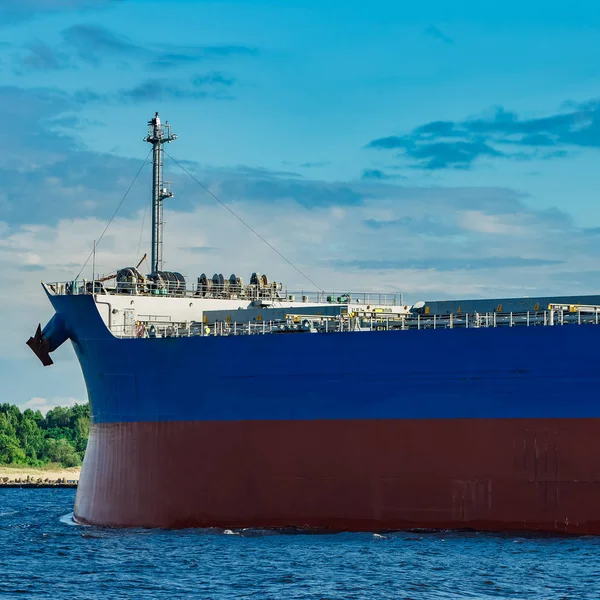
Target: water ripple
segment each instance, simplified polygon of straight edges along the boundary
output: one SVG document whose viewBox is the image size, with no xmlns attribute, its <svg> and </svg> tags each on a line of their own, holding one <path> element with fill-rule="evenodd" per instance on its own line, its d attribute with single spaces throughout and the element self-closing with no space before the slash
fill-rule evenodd
<svg viewBox="0 0 600 600">
<path fill-rule="evenodd" d="M 505 598 L 531 600 L 552 598 L 579 599 L 600 598 L 600 538 L 578 538 L 526 535 L 519 536 L 445 532 L 302 534 L 297 531 L 276 531 L 260 529 L 212 529 L 173 531 L 138 529 L 128 530 L 83 526 L 73 521 L 74 490 L 9 489 L 0 491 L 0 596 L 56 599 L 111 598 L 249 598 L 294 600 L 383 599 L 409 598 L 413 600 L 490 599 Z"/>
</svg>

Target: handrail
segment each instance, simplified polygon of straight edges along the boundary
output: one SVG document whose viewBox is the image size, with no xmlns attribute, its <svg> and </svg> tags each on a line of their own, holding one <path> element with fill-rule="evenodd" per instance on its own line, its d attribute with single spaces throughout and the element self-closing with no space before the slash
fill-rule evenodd
<svg viewBox="0 0 600 600">
<path fill-rule="evenodd" d="M 349 304 L 387 306 L 404 306 L 402 292 L 349 292 L 289 290 L 279 285 L 262 287 L 253 285 L 237 287 L 228 284 L 214 285 L 208 290 L 189 283 L 185 288 L 173 289 L 166 287 L 159 289 L 151 289 L 147 286 L 132 282 L 119 283 L 112 287 L 105 286 L 103 282 L 83 279 L 79 281 L 51 282 L 45 285 L 56 295 L 87 295 L 121 294 L 148 297 L 190 298 L 201 299 L 244 299 L 250 301 L 259 300 L 278 303 L 288 303 Z"/>
<path fill-rule="evenodd" d="M 288 315 L 286 319 L 258 321 L 237 322 L 219 321 L 210 323 L 161 321 L 150 317 L 127 324 L 110 326 L 113 335 L 120 338 L 144 338 L 225 336 L 297 333 L 325 333 L 453 329 L 512 328 L 524 327 L 599 324 L 600 314 L 600 307 L 585 311 L 574 311 L 552 310 L 517 313 L 483 313 L 436 315 L 385 316 L 381 315 L 365 317 L 358 316 L 354 313 L 349 316 Z"/>
</svg>

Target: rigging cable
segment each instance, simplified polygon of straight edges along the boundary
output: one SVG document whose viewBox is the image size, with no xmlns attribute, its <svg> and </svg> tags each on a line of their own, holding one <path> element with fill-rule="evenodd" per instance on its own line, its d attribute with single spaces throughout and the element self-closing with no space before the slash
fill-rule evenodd
<svg viewBox="0 0 600 600">
<path fill-rule="evenodd" d="M 76 282 L 92 256 L 99 243 L 108 229 L 129 193 L 141 172 L 143 168 L 146 164 L 154 148 L 151 148 L 139 169 L 117 207 L 104 229 L 102 233 L 96 243 L 95 248 L 91 251 L 75 279 Z"/>
<path fill-rule="evenodd" d="M 136 262 L 139 258 L 141 248 L 143 232 L 144 230 L 145 221 L 148 210 L 148 203 L 146 203 L 145 206 L 144 210 L 142 223 L 140 232 L 140 236 L 139 240 L 138 247 L 136 254 Z"/>
<path fill-rule="evenodd" d="M 314 286 L 319 291 L 324 292 L 324 290 L 318 285 L 307 275 L 295 265 L 270 243 L 254 229 L 240 216 L 222 201 L 188 170 L 179 162 L 175 159 L 164 149 L 164 153 L 206 192 L 227 210 L 246 227 L 277 254 L 287 263 Z"/>
</svg>

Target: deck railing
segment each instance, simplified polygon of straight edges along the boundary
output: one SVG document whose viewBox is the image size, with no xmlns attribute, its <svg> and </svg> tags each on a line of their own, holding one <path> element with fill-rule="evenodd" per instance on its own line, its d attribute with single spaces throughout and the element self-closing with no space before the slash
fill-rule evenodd
<svg viewBox="0 0 600 600">
<path fill-rule="evenodd" d="M 118 338 L 167 338 L 178 337 L 255 335 L 297 333 L 325 333 L 456 329 L 465 329 L 527 327 L 540 327 L 593 324 L 598 326 L 600 318 L 600 307 L 556 307 L 544 311 L 515 313 L 485 313 L 438 315 L 424 315 L 418 314 L 405 317 L 387 317 L 380 315 L 374 317 L 348 316 L 321 316 L 294 314 L 285 319 L 241 322 L 220 321 L 211 323 L 192 322 L 178 323 L 166 320 L 153 318 L 122 324 L 113 323 L 109 329 Z"/>
<path fill-rule="evenodd" d="M 131 282 L 119 283 L 115 286 L 106 286 L 100 282 L 82 281 L 54 282 L 45 284 L 56 295 L 107 294 L 121 294 L 134 296 L 209 299 L 232 299 L 252 301 L 260 300 L 277 304 L 301 303 L 336 304 L 352 304 L 386 306 L 403 306 L 403 294 L 398 292 L 345 292 L 289 290 L 279 284 L 268 286 L 247 285 L 238 287 L 228 284 L 214 285 L 208 290 L 198 285 L 188 284 L 183 288 L 169 287 L 155 288 Z"/>
</svg>

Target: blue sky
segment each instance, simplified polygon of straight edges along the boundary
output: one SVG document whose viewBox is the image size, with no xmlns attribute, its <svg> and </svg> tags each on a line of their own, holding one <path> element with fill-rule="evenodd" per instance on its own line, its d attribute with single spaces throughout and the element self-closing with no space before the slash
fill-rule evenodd
<svg viewBox="0 0 600 600">
<path fill-rule="evenodd" d="M 0 156 L 0 259 L 5 285 L 0 295 L 5 332 L 0 344 L 0 376 L 9 402 L 42 407 L 85 399 L 85 389 L 71 348 L 61 348 L 54 367 L 42 370 L 23 342 L 51 314 L 38 281 L 73 278 L 146 156 L 145 123 L 157 109 L 180 137 L 168 150 L 324 289 L 404 291 L 410 301 L 448 297 L 586 293 L 598 293 L 600 234 L 600 154 L 600 4 L 583 1 L 571 10 L 562 2 L 430 1 L 426 3 L 292 0 L 1 0 L 0 9 L 0 94 L 5 150 Z M 202 272 L 265 272 L 297 289 L 310 285 L 232 218 L 169 160 L 166 166 L 176 194 L 166 213 L 166 265 L 194 278 Z M 131 263 L 148 248 L 148 171 L 146 166 L 98 250 L 98 269 L 103 272 Z"/>
</svg>

